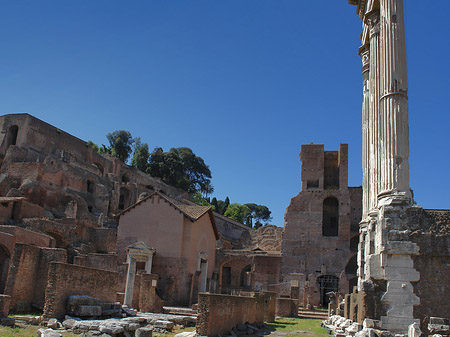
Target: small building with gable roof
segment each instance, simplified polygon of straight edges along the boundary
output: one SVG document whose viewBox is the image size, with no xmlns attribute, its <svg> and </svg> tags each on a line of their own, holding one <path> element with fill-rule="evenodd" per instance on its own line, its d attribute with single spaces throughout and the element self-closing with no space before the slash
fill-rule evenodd
<svg viewBox="0 0 450 337">
<path fill-rule="evenodd" d="M 165 303 L 171 305 L 190 305 L 196 302 L 198 293 L 215 289 L 216 285 L 217 275 L 213 274 L 215 262 L 215 256 L 216 242 L 219 238 L 212 209 L 208 206 L 200 206 L 184 199 L 174 199 L 158 192 L 154 192 L 132 206 L 126 209 L 118 215 L 117 251 L 120 261 L 125 262 L 126 258 L 125 252 L 127 247 L 136 242 L 143 242 L 155 250 L 151 268 L 152 273 L 159 275 L 157 288 L 158 294 Z M 137 263 L 137 272 L 145 269 L 145 265 Z"/>
</svg>

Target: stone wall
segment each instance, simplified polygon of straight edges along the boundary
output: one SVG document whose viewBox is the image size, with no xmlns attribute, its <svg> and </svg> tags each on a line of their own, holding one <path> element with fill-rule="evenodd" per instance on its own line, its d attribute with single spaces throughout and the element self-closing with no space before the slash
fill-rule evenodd
<svg viewBox="0 0 450 337">
<path fill-rule="evenodd" d="M 410 236 L 410 240 L 419 246 L 420 255 L 414 256 L 413 259 L 415 269 L 420 273 L 420 281 L 414 284 L 414 292 L 420 299 L 420 304 L 414 307 L 414 318 L 421 318 L 421 327 L 424 331 L 429 322 L 429 317 L 443 317 L 450 318 L 450 301 L 441 299 L 448 298 L 450 291 L 450 210 L 425 210 L 419 209 L 417 214 L 411 217 L 418 224 Z"/>
<path fill-rule="evenodd" d="M 43 248 L 21 243 L 16 243 L 12 260 L 11 262 L 5 289 L 5 293 L 11 296 L 11 306 L 14 312 L 29 312 L 32 306 L 42 309 L 44 300 L 44 293 L 47 282 L 47 272 L 49 267 L 49 263 L 54 261 L 61 262 L 66 260 L 66 253 L 63 249 L 49 248 Z"/>
<path fill-rule="evenodd" d="M 200 293 L 199 297 L 197 327 L 197 333 L 206 336 L 214 336 L 226 334 L 234 327 L 242 323 L 248 322 L 252 323 L 266 321 L 274 321 L 275 317 L 275 303 L 276 293 L 261 293 L 257 294 L 253 297 L 236 296 Z"/>
<path fill-rule="evenodd" d="M 118 268 L 117 263 L 117 254 L 100 254 L 92 253 L 87 255 L 79 255 L 74 258 L 74 264 L 87 267 L 100 269 L 113 271 L 117 271 Z"/>
<path fill-rule="evenodd" d="M 55 317 L 59 319 L 63 318 L 66 311 L 66 302 L 70 295 L 85 295 L 97 298 L 106 302 L 115 302 L 118 289 L 119 275 L 115 272 L 84 267 L 62 263 L 51 263 L 49 271 L 48 282 L 45 292 L 45 298 L 44 317 L 48 318 Z"/>
<path fill-rule="evenodd" d="M 85 142 L 59 129 L 28 114 L 12 114 L 0 116 L 0 174 L 4 174 L 6 178 L 0 184 L 0 195 L 5 196 L 12 193 L 17 197 L 26 196 L 28 205 L 19 211 L 18 219 L 31 217 L 52 216 L 59 218 L 67 217 L 86 218 L 94 222 L 103 221 L 108 217 L 112 218 L 123 209 L 135 203 L 142 192 L 160 191 L 169 195 L 187 195 L 182 191 L 167 185 L 160 180 L 138 171 L 115 158 L 99 154 Z M 11 139 L 11 128 L 16 128 L 16 139 Z"/>
<path fill-rule="evenodd" d="M 229 218 L 215 212 L 214 211 L 214 216 L 216 224 L 218 230 L 221 235 L 221 239 L 228 246 L 227 248 L 241 249 L 250 245 L 252 241 L 250 234 L 253 230 L 247 226 Z"/>
</svg>

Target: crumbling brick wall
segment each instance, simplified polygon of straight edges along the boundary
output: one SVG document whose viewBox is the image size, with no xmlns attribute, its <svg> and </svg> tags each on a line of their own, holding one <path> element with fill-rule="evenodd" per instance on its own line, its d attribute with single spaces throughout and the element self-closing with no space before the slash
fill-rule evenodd
<svg viewBox="0 0 450 337">
<path fill-rule="evenodd" d="M 44 301 L 44 293 L 47 282 L 48 270 L 50 262 L 61 262 L 67 260 L 66 250 L 54 248 L 43 248 L 21 243 L 16 243 L 13 258 L 11 262 L 5 289 L 5 293 L 11 296 L 11 306 L 14 312 L 29 312 L 32 306 L 43 309 Z"/>
<path fill-rule="evenodd" d="M 251 297 L 224 295 L 200 293 L 199 297 L 197 325 L 197 333 L 201 335 L 210 336 L 222 335 L 227 333 L 234 327 L 241 323 L 247 322 L 251 323 L 265 321 L 274 321 L 275 317 L 275 303 L 276 293 L 261 293 Z"/>
<path fill-rule="evenodd" d="M 447 300 L 450 293 L 450 210 L 424 210 L 416 206 L 409 214 L 410 219 L 409 223 L 413 229 L 410 240 L 419 246 L 420 254 L 413 257 L 414 267 L 420 274 L 420 281 L 414 284 L 414 292 L 420 299 L 420 304 L 414 307 L 414 318 L 421 318 L 421 326 L 423 330 L 429 323 L 429 317 L 443 317 L 450 318 L 450 301 Z"/>
<path fill-rule="evenodd" d="M 61 263 L 51 263 L 49 271 L 48 281 L 45 293 L 45 298 L 44 317 L 48 318 L 55 317 L 60 319 L 63 318 L 66 311 L 66 302 L 70 295 L 85 295 L 98 298 L 103 301 L 108 302 L 115 302 L 116 296 L 118 289 L 119 277 L 118 273 L 109 271 L 96 269 Z"/>
</svg>

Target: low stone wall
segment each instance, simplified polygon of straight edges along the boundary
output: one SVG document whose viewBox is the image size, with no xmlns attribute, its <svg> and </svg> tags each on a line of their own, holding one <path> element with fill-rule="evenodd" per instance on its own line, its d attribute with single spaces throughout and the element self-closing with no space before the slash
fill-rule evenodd
<svg viewBox="0 0 450 337">
<path fill-rule="evenodd" d="M 290 298 L 277 298 L 276 301 L 276 314 L 277 316 L 288 317 L 298 317 L 298 300 L 297 300 Z"/>
<path fill-rule="evenodd" d="M 260 292 L 251 297 L 211 294 L 203 293 L 199 294 L 197 325 L 197 333 L 206 336 L 214 336 L 226 334 L 234 327 L 241 323 L 248 322 L 252 323 L 266 321 L 274 321 L 275 317 L 275 305 L 276 293 Z"/>
<path fill-rule="evenodd" d="M 97 298 L 106 302 L 115 302 L 118 289 L 119 277 L 118 273 L 109 271 L 62 263 L 51 263 L 49 270 L 47 287 L 45 293 L 45 297 L 44 318 L 50 318 L 55 317 L 59 319 L 64 317 L 67 299 L 72 295 L 85 295 Z"/>
</svg>

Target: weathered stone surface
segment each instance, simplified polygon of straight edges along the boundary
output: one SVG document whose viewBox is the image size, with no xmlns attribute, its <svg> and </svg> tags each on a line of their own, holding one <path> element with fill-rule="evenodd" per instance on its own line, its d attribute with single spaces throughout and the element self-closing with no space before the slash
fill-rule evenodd
<svg viewBox="0 0 450 337">
<path fill-rule="evenodd" d="M 101 306 L 97 305 L 80 305 L 76 306 L 74 311 L 70 313 L 72 314 L 79 317 L 94 317 L 101 316 L 102 314 L 102 310 Z"/>
<path fill-rule="evenodd" d="M 170 321 L 164 320 L 158 320 L 153 323 L 153 324 L 155 328 L 163 329 L 168 331 L 172 331 L 173 327 L 174 327 L 174 323 Z"/>
<path fill-rule="evenodd" d="M 152 328 L 148 328 L 144 327 L 136 330 L 135 335 L 137 337 L 152 337 L 153 330 Z"/>
<path fill-rule="evenodd" d="M 42 329 L 38 329 L 37 334 L 38 337 L 62 337 L 62 334 L 52 329 L 46 329 L 40 328 Z"/>
<path fill-rule="evenodd" d="M 420 326 L 418 323 L 414 323 L 410 325 L 408 329 L 408 337 L 421 337 L 423 334 L 421 330 L 420 331 Z"/>
<path fill-rule="evenodd" d="M 449 323 L 449 319 L 445 318 L 437 317 L 430 317 L 429 324 L 444 325 L 448 325 Z"/>
<path fill-rule="evenodd" d="M 175 335 L 174 337 L 196 337 L 197 335 L 196 331 L 191 331 L 193 332 L 183 332 Z"/>
<path fill-rule="evenodd" d="M 50 329 L 57 329 L 59 327 L 58 324 L 59 323 L 57 319 L 56 318 L 52 318 L 50 319 L 49 319 L 47 323 L 47 327 Z"/>
<path fill-rule="evenodd" d="M 441 334 L 445 335 L 450 334 L 450 325 L 440 324 L 428 324 L 428 329 L 430 332 L 431 333 Z"/>
</svg>

